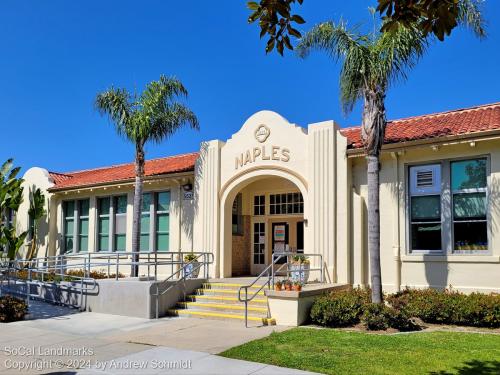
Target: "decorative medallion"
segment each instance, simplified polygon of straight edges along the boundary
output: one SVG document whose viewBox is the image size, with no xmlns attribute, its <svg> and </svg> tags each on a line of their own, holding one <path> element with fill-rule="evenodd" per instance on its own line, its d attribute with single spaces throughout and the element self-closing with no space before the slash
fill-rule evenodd
<svg viewBox="0 0 500 375">
<path fill-rule="evenodd" d="M 259 125 L 255 131 L 255 137 L 258 142 L 263 143 L 265 142 L 270 135 L 270 130 L 267 126 L 262 124 L 263 125 Z"/>
</svg>

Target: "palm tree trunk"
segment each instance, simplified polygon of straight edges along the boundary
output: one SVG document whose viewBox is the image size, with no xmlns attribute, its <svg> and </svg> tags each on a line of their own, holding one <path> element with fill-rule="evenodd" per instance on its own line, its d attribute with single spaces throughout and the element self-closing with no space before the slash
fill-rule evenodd
<svg viewBox="0 0 500 375">
<path fill-rule="evenodd" d="M 380 204 L 379 169 L 380 165 L 379 158 L 380 152 L 383 142 L 386 122 L 384 101 L 386 93 L 368 90 L 366 91 L 364 104 L 363 115 L 362 134 L 367 156 L 368 209 L 368 248 L 370 260 L 370 268 L 372 295 L 372 303 L 382 303 L 382 287 L 380 257 Z"/>
<path fill-rule="evenodd" d="M 144 156 L 143 144 L 138 143 L 136 146 L 135 175 L 134 197 L 133 206 L 133 221 L 132 242 L 133 262 L 138 262 L 139 258 L 140 246 L 141 215 L 142 207 L 143 183 L 145 159 Z M 137 264 L 132 264 L 131 269 L 131 277 L 137 277 L 139 268 Z"/>
</svg>

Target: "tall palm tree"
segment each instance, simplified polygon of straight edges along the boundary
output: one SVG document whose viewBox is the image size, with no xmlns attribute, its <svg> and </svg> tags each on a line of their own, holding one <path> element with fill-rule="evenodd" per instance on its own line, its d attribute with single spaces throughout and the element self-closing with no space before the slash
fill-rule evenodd
<svg viewBox="0 0 500 375">
<path fill-rule="evenodd" d="M 314 27 L 301 38 L 297 47 L 297 54 L 304 59 L 313 50 L 325 51 L 334 60 L 342 60 L 340 83 L 340 97 L 344 113 L 350 113 L 358 100 L 363 100 L 361 133 L 367 160 L 368 204 L 368 247 L 370 259 L 370 267 L 372 294 L 372 303 L 382 303 L 382 287 L 380 261 L 379 158 L 384 139 L 386 124 L 385 97 L 390 86 L 396 82 L 406 80 L 408 72 L 412 69 L 424 54 L 428 45 L 428 35 L 419 24 L 411 24 L 381 33 L 376 31 L 368 34 L 361 34 L 358 29 L 348 29 L 346 23 L 341 21 L 337 24 L 330 22 L 322 23 Z M 470 28 L 480 38 L 485 36 L 484 23 L 479 8 L 470 5 L 471 0 L 461 0 L 458 21 L 460 25 Z"/>
<path fill-rule="evenodd" d="M 349 30 L 344 22 L 337 23 L 327 22 L 316 26 L 300 40 L 297 50 L 298 55 L 305 58 L 313 48 L 325 51 L 335 60 L 343 60 L 340 81 L 340 91 L 342 107 L 345 113 L 350 112 L 358 100 L 363 100 L 363 107 L 361 133 L 366 153 L 367 163 L 368 197 L 368 248 L 369 252 L 372 294 L 372 303 L 382 303 L 382 288 L 380 262 L 380 226 L 379 203 L 379 157 L 384 138 L 386 122 L 385 99 L 389 86 L 396 81 L 406 78 L 408 70 L 414 66 L 426 50 L 427 43 L 421 32 L 414 28 L 400 28 L 393 32 L 383 33 L 361 34 L 355 30 Z"/>
<path fill-rule="evenodd" d="M 184 125 L 188 125 L 195 129 L 199 128 L 197 116 L 187 107 L 177 100 L 181 97 L 186 98 L 189 93 L 178 79 L 161 75 L 158 81 L 150 82 L 140 95 L 130 93 L 126 90 L 112 87 L 106 91 L 98 94 L 95 100 L 95 107 L 103 115 L 107 115 L 114 124 L 117 133 L 135 144 L 135 183 L 133 212 L 132 252 L 135 253 L 133 257 L 134 262 L 138 262 L 138 255 L 140 247 L 140 226 L 145 160 L 145 144 L 150 141 L 159 143 L 168 138 Z M 138 276 L 138 265 L 132 265 L 131 276 Z"/>
</svg>

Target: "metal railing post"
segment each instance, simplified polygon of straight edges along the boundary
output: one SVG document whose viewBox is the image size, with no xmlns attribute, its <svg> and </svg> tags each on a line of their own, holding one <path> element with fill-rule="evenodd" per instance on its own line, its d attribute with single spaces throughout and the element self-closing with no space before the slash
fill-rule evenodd
<svg viewBox="0 0 500 375">
<path fill-rule="evenodd" d="M 115 280 L 117 281 L 119 277 L 118 274 L 119 276 L 119 255 L 117 251 L 116 254 L 116 267 Z"/>
<path fill-rule="evenodd" d="M 245 327 L 248 328 L 248 288 L 245 288 Z"/>
<path fill-rule="evenodd" d="M 157 271 L 158 265 L 158 259 L 157 255 L 158 255 L 156 251 L 155 254 L 155 259 L 154 276 L 156 282 L 157 280 L 157 275 L 158 269 Z"/>
</svg>

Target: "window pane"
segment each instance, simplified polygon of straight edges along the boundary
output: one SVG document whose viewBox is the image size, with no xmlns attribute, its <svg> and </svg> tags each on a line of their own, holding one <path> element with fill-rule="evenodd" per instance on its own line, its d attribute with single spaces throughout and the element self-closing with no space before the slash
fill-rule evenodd
<svg viewBox="0 0 500 375">
<path fill-rule="evenodd" d="M 140 239 L 140 251 L 149 251 L 149 234 L 141 234 Z"/>
<path fill-rule="evenodd" d="M 79 215 L 82 216 L 88 216 L 89 214 L 89 200 L 87 199 L 85 200 L 80 200 L 79 203 Z"/>
<path fill-rule="evenodd" d="M 73 237 L 65 237 L 65 252 L 72 252 L 73 250 Z"/>
<path fill-rule="evenodd" d="M 470 193 L 468 194 L 454 194 L 453 199 L 453 205 L 454 219 L 486 219 L 486 193 Z"/>
<path fill-rule="evenodd" d="M 120 214 L 115 216 L 115 233 L 118 234 L 122 234 L 126 233 L 126 219 L 127 219 L 125 214 Z"/>
<path fill-rule="evenodd" d="M 80 219 L 79 234 L 82 235 L 87 235 L 88 233 L 88 228 L 89 222 L 88 224 L 88 219 Z"/>
<path fill-rule="evenodd" d="M 79 239 L 79 250 L 80 252 L 84 252 L 88 251 L 88 237 L 86 236 L 80 236 Z"/>
<path fill-rule="evenodd" d="M 64 203 L 64 213 L 65 217 L 73 217 L 74 215 L 74 201 L 67 201 L 65 202 Z"/>
<path fill-rule="evenodd" d="M 120 196 L 115 198 L 115 213 L 118 214 L 125 214 L 127 211 L 127 196 Z"/>
<path fill-rule="evenodd" d="M 150 210 L 151 198 L 151 194 L 149 193 L 145 193 L 147 194 L 143 194 L 142 205 L 142 212 L 149 212 Z"/>
<path fill-rule="evenodd" d="M 144 213 L 141 217 L 141 233 L 149 233 L 150 229 L 150 219 L 149 215 L 144 215 Z"/>
<path fill-rule="evenodd" d="M 169 234 L 157 234 L 157 239 L 156 237 L 157 243 L 157 251 L 168 251 L 169 249 Z"/>
<path fill-rule="evenodd" d="M 158 202 L 157 211 L 169 211 L 170 199 L 170 192 L 161 192 L 159 193 L 158 194 Z"/>
<path fill-rule="evenodd" d="M 487 229 L 487 222 L 454 222 L 454 240 L 455 250 L 488 250 Z"/>
<path fill-rule="evenodd" d="M 430 220 L 439 221 L 441 220 L 440 209 L 440 196 L 420 196 L 416 197 L 411 197 L 411 217 L 412 221 L 421 221 Z"/>
<path fill-rule="evenodd" d="M 99 250 L 102 251 L 109 251 L 109 236 L 107 235 L 99 235 Z"/>
<path fill-rule="evenodd" d="M 109 218 L 105 217 L 106 218 L 100 218 L 99 220 L 98 229 L 99 233 L 104 234 L 108 234 L 109 232 Z"/>
<path fill-rule="evenodd" d="M 167 214 L 158 214 L 157 217 L 157 231 L 162 232 L 168 232 L 169 230 L 169 215 Z"/>
<path fill-rule="evenodd" d="M 456 190 L 478 188 L 485 188 L 487 184 L 486 169 L 486 159 L 477 159 L 473 160 L 467 160 L 452 162 L 451 165 L 451 171 L 452 189 Z"/>
<path fill-rule="evenodd" d="M 99 198 L 98 203 L 99 215 L 107 215 L 109 214 L 110 206 L 110 198 L 108 197 L 104 198 Z"/>
<path fill-rule="evenodd" d="M 65 222 L 65 235 L 73 236 L 74 226 L 74 220 L 72 219 L 66 219 Z"/>
<path fill-rule="evenodd" d="M 412 250 L 441 250 L 441 224 L 411 224 L 411 230 Z"/>
<path fill-rule="evenodd" d="M 115 245 L 116 251 L 125 251 L 126 245 L 126 235 L 124 234 L 119 234 L 115 235 Z"/>
</svg>

